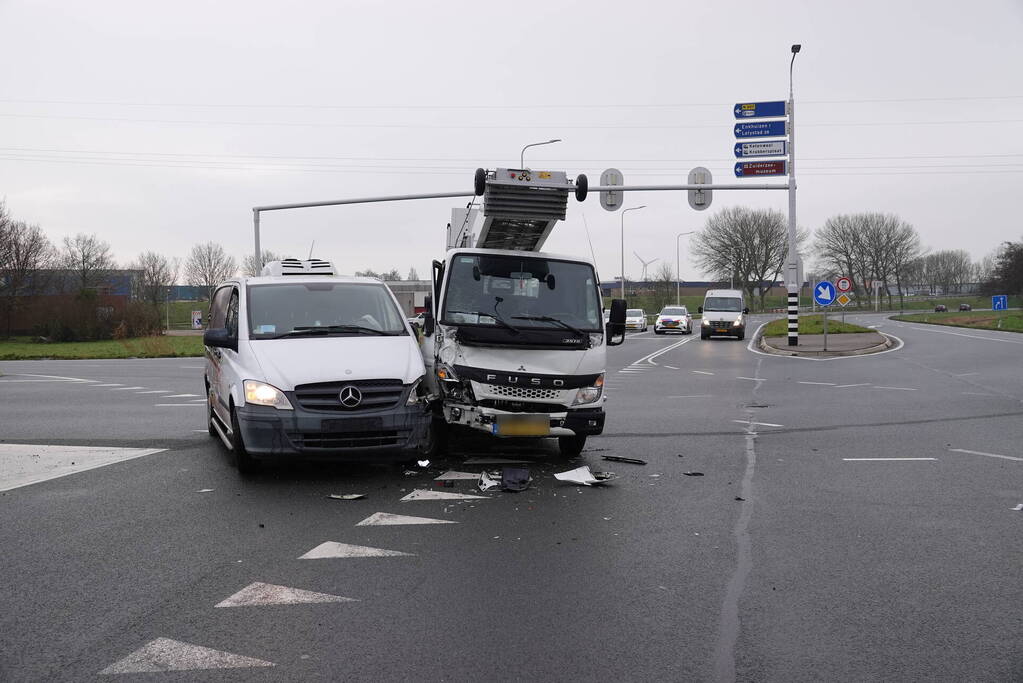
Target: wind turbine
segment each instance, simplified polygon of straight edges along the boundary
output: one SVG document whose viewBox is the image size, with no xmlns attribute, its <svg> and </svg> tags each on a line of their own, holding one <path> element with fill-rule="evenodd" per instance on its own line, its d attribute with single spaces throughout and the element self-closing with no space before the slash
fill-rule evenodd
<svg viewBox="0 0 1023 683">
<path fill-rule="evenodd" d="M 642 263 L 643 267 L 641 277 L 641 281 L 646 282 L 647 280 L 647 272 L 648 266 L 658 260 L 660 259 L 658 258 L 648 261 L 646 261 L 641 257 L 634 250 L 634 254 L 637 258 Z"/>
</svg>

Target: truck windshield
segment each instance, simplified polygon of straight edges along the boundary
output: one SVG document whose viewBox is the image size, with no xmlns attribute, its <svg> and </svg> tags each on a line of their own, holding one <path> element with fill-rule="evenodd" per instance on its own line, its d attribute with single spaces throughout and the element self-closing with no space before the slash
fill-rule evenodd
<svg viewBox="0 0 1023 683">
<path fill-rule="evenodd" d="M 705 302 L 704 307 L 704 311 L 733 312 L 742 312 L 742 301 L 740 298 L 728 297 L 708 297 Z"/>
<path fill-rule="evenodd" d="M 282 283 L 250 285 L 247 290 L 249 335 L 251 339 L 271 339 L 283 337 L 356 336 L 402 335 L 407 333 L 402 316 L 383 284 L 324 281 L 312 283 Z"/>
<path fill-rule="evenodd" d="M 512 327 L 516 329 L 566 329 L 589 332 L 602 331 L 601 303 L 593 269 L 589 264 L 568 262 L 538 257 L 468 254 L 458 254 L 452 262 L 440 320 L 446 324 Z"/>
</svg>

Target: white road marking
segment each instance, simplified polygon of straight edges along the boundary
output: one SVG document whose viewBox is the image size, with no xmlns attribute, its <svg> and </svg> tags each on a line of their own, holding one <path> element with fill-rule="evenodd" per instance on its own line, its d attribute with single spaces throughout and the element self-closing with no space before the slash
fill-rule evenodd
<svg viewBox="0 0 1023 683">
<path fill-rule="evenodd" d="M 967 392 L 961 392 L 965 395 L 984 396 L 992 396 L 994 395 L 989 393 Z"/>
<path fill-rule="evenodd" d="M 132 673 L 151 673 L 159 672 L 276 666 L 270 662 L 160 637 L 148 643 L 128 656 L 99 672 L 100 675 Z"/>
<path fill-rule="evenodd" d="M 92 384 L 89 386 L 94 387 L 117 387 L 124 386 L 123 384 L 113 383 L 105 383 L 101 384 Z"/>
<path fill-rule="evenodd" d="M 200 429 L 196 430 L 192 430 L 193 433 L 206 433 L 209 431 L 206 429 Z"/>
<path fill-rule="evenodd" d="M 250 606 L 285 605 L 350 602 L 358 601 L 350 598 L 277 585 L 255 582 L 244 588 L 228 598 L 215 605 L 216 608 Z"/>
<path fill-rule="evenodd" d="M 895 340 L 897 344 L 886 350 L 868 354 L 826 357 L 817 357 L 790 355 L 783 352 L 781 354 L 765 352 L 755 347 L 755 343 L 759 338 L 759 334 L 764 326 L 769 323 L 765 322 L 760 324 L 754 332 L 749 343 L 747 345 L 747 350 L 753 353 L 764 356 L 772 356 L 778 358 L 796 359 L 801 361 L 820 362 L 826 362 L 866 358 L 885 354 L 901 350 L 905 345 L 904 341 L 900 338 L 892 334 L 885 332 L 879 332 L 882 336 Z"/>
<path fill-rule="evenodd" d="M 213 492 L 215 490 L 213 489 L 205 488 L 197 491 L 199 493 Z"/>
<path fill-rule="evenodd" d="M 753 381 L 761 382 L 762 381 L 766 381 L 765 379 L 761 378 L 755 378 L 739 376 L 735 378 L 737 379 Z"/>
<path fill-rule="evenodd" d="M 437 491 L 422 489 L 417 489 L 400 499 L 401 502 L 424 500 L 475 500 L 488 499 L 489 497 L 458 493 Z"/>
<path fill-rule="evenodd" d="M 914 391 L 918 389 L 912 388 L 900 387 L 896 387 L 878 386 L 876 385 L 872 387 L 873 389 L 890 390 Z"/>
<path fill-rule="evenodd" d="M 413 556 L 413 554 L 397 551 L 347 544 L 333 541 L 328 541 L 319 545 L 298 558 L 299 559 L 359 558 L 379 557 Z"/>
<path fill-rule="evenodd" d="M 1023 341 L 1019 341 L 1012 339 L 961 333 L 944 330 L 932 329 L 932 326 L 909 325 L 911 329 L 923 331 L 932 332 L 982 340 L 1015 344 L 1023 344 Z M 1002 333 L 1005 334 L 1014 334 L 1012 333 Z"/>
<path fill-rule="evenodd" d="M 680 368 L 672 366 L 667 365 L 663 366 L 663 367 L 674 370 L 679 370 Z"/>
<path fill-rule="evenodd" d="M 938 459 L 931 457 L 893 457 L 889 458 L 843 458 L 843 461 L 935 461 Z"/>
<path fill-rule="evenodd" d="M 164 398 L 194 398 L 200 396 L 196 394 L 185 393 L 187 394 L 175 394 L 162 397 Z"/>
<path fill-rule="evenodd" d="M 964 449 L 948 449 L 952 452 L 979 455 L 988 457 L 1018 461 L 1023 461 L 1023 458 L 1019 457 L 983 452 Z"/>
<path fill-rule="evenodd" d="M 166 403 L 162 404 L 152 404 L 156 407 L 203 407 L 203 404 L 197 403 Z"/>
<path fill-rule="evenodd" d="M 693 370 L 692 373 L 712 376 L 716 373 L 710 372 Z"/>
<path fill-rule="evenodd" d="M 460 480 L 477 480 L 480 478 L 480 474 L 476 473 L 463 472 L 459 471 L 447 471 L 435 478 L 435 481 Z"/>
<path fill-rule="evenodd" d="M 76 382 L 83 383 L 91 383 L 97 381 L 95 380 L 72 377 L 47 375 L 28 373 L 12 373 L 13 376 L 17 376 L 32 377 L 51 380 Z"/>
<path fill-rule="evenodd" d="M 732 422 L 738 423 L 746 425 L 764 426 L 773 427 L 784 427 L 784 425 L 772 423 L 756 422 L 752 422 L 744 420 L 732 420 Z"/>
<path fill-rule="evenodd" d="M 141 391 L 135 393 L 142 394 L 156 394 L 169 393 L 169 390 L 149 390 L 145 391 Z"/>
<path fill-rule="evenodd" d="M 698 398 L 711 397 L 714 395 L 708 395 L 705 394 L 701 395 L 688 395 L 668 396 L 667 398 L 681 399 L 686 398 Z"/>
<path fill-rule="evenodd" d="M 162 452 L 166 449 L 155 449 L 14 444 L 0 444 L 0 491 L 5 491 L 148 455 Z"/>
<path fill-rule="evenodd" d="M 398 525 L 452 524 L 456 521 L 393 514 L 382 512 L 377 512 L 356 524 L 356 526 L 375 526 Z"/>
<path fill-rule="evenodd" d="M 851 387 L 872 386 L 868 383 L 859 383 L 855 384 L 852 384 L 836 385 L 835 388 L 847 388 Z"/>
<path fill-rule="evenodd" d="M 131 390 L 146 389 L 146 387 L 140 386 L 133 386 L 129 387 L 122 387 L 114 389 L 111 389 L 111 391 L 124 391 Z"/>
<path fill-rule="evenodd" d="M 205 398 L 200 398 L 196 399 L 192 399 L 189 403 L 204 403 L 208 400 Z"/>
<path fill-rule="evenodd" d="M 1011 509 L 1011 510 L 1016 511 L 1023 511 L 1023 504 L 1018 504 L 1018 505 L 1012 508 Z"/>
<path fill-rule="evenodd" d="M 956 374 L 953 376 L 960 377 L 971 376 L 981 374 L 978 372 L 970 372 L 966 373 L 962 373 Z"/>
<path fill-rule="evenodd" d="M 835 386 L 835 383 L 827 382 L 800 381 L 799 380 L 798 384 L 810 385 L 833 386 Z"/>
</svg>

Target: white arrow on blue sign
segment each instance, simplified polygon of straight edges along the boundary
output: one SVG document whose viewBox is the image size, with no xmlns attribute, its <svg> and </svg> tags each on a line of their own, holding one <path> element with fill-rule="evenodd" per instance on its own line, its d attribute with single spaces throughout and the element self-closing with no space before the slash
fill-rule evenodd
<svg viewBox="0 0 1023 683">
<path fill-rule="evenodd" d="M 829 306 L 834 303 L 836 296 L 835 286 L 830 281 L 823 281 L 817 283 L 814 287 L 813 296 L 816 303 L 821 306 Z"/>
<path fill-rule="evenodd" d="M 767 102 L 737 103 L 734 108 L 733 112 L 736 119 L 775 117 L 787 116 L 785 101 L 769 101 Z"/>
<path fill-rule="evenodd" d="M 734 127 L 734 134 L 736 138 L 775 137 L 784 136 L 788 134 L 788 122 L 784 120 L 773 120 L 771 121 L 758 121 L 737 123 Z"/>
<path fill-rule="evenodd" d="M 787 156 L 787 142 L 783 140 L 773 140 L 771 141 L 747 142 L 739 142 L 734 145 L 734 154 L 736 158 L 775 156 Z"/>
<path fill-rule="evenodd" d="M 996 295 L 992 297 L 992 310 L 1008 310 L 1007 301 L 1007 295 Z"/>
</svg>

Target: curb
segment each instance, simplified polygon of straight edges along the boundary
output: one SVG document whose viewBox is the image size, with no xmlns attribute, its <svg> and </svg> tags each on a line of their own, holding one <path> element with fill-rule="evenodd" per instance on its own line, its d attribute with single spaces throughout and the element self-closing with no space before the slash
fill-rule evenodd
<svg viewBox="0 0 1023 683">
<path fill-rule="evenodd" d="M 878 332 L 885 338 L 883 343 L 860 349 L 853 349 L 841 351 L 794 351 L 778 349 L 767 344 L 763 335 L 759 334 L 755 343 L 763 352 L 774 355 L 793 357 L 833 357 L 867 355 L 884 351 L 894 346 L 894 342 L 888 335 Z"/>
</svg>

